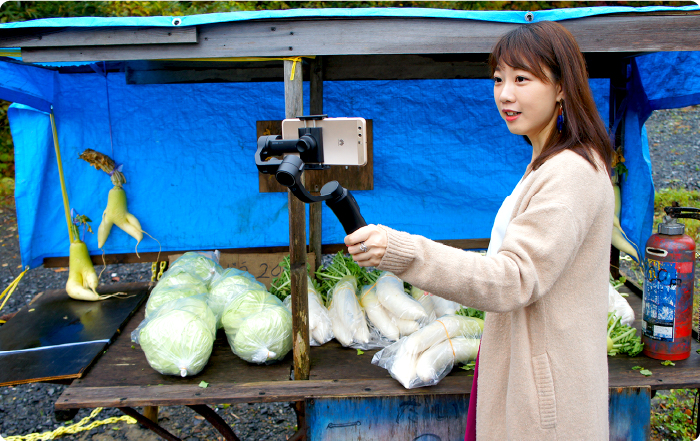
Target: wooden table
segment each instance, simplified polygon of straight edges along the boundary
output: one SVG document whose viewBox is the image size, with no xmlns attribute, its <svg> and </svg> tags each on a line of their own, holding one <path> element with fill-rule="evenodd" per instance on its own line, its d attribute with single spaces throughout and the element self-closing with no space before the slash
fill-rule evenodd
<svg viewBox="0 0 700 441">
<path fill-rule="evenodd" d="M 291 353 L 280 363 L 267 366 L 250 365 L 233 354 L 223 334 L 218 336 L 208 365 L 199 375 L 185 378 L 161 375 L 149 367 L 142 351 L 130 341 L 130 334 L 143 318 L 143 305 L 108 350 L 88 372 L 64 391 L 56 403 L 56 409 L 116 407 L 131 415 L 167 439 L 178 439 L 133 410 L 134 406 L 160 406 L 187 405 L 201 414 L 216 426 L 227 439 L 237 439 L 234 433 L 208 405 L 228 403 L 277 402 L 304 402 L 307 439 L 405 439 L 407 435 L 429 437 L 423 439 L 463 439 L 468 403 L 473 376 L 462 369 L 455 369 L 436 386 L 407 390 L 389 376 L 387 371 L 370 363 L 374 350 L 358 356 L 355 350 L 343 348 L 334 340 L 321 347 L 311 347 L 311 372 L 309 381 L 290 381 L 293 363 Z M 693 341 L 690 359 L 675 362 L 675 366 L 663 366 L 660 361 L 641 356 L 631 358 L 626 356 L 609 357 L 610 411 L 611 439 L 648 439 L 651 390 L 678 388 L 700 388 L 700 345 Z M 632 293 L 628 298 L 637 315 L 636 326 L 640 323 L 641 300 Z M 633 366 L 641 366 L 653 372 L 649 377 L 642 376 Z M 206 388 L 198 387 L 202 379 L 210 385 Z"/>
</svg>

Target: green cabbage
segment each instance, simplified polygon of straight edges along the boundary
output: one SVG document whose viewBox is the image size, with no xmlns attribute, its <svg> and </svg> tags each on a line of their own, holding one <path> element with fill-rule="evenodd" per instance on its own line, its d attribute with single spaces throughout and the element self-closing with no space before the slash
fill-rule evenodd
<svg viewBox="0 0 700 441">
<path fill-rule="evenodd" d="M 263 310 L 248 317 L 241 325 L 234 338 L 227 333 L 228 341 L 236 355 L 249 362 L 258 364 L 269 363 L 283 359 L 292 347 L 292 319 L 291 312 L 283 306 L 268 306 Z"/>
<path fill-rule="evenodd" d="M 150 366 L 162 374 L 187 376 L 197 374 L 204 368 L 211 354 L 216 333 L 215 324 L 215 317 L 206 304 L 203 296 L 193 296 L 172 301 L 157 309 L 152 316 L 142 322 L 132 335 L 132 339 L 140 345 Z"/>
<path fill-rule="evenodd" d="M 196 252 L 187 252 L 177 259 L 170 265 L 170 269 L 179 268 L 183 268 L 196 275 L 208 283 L 217 274 L 222 272 L 223 270 L 218 262 L 206 255 L 206 253 Z"/>
<path fill-rule="evenodd" d="M 199 286 L 202 292 L 207 292 L 207 283 L 200 277 L 183 267 L 169 268 L 162 276 L 153 291 L 164 288 L 168 286 L 181 285 L 192 285 Z"/>
<path fill-rule="evenodd" d="M 242 323 L 250 316 L 262 311 L 271 306 L 281 306 L 282 304 L 278 298 L 263 290 L 250 290 L 234 298 L 225 308 L 221 320 L 221 326 L 223 326 L 227 335 L 235 336 Z"/>
<path fill-rule="evenodd" d="M 172 285 L 157 289 L 152 290 L 146 305 L 145 315 L 146 319 L 160 307 L 165 304 L 178 299 L 202 294 L 206 295 L 206 291 L 202 291 L 201 285 Z"/>
<path fill-rule="evenodd" d="M 259 282 L 243 275 L 228 275 L 230 276 L 220 278 L 213 282 L 209 290 L 207 302 L 217 318 L 217 328 L 222 327 L 221 321 L 221 317 L 227 305 L 235 298 L 251 290 L 259 290 L 266 291 L 265 286 Z"/>
</svg>

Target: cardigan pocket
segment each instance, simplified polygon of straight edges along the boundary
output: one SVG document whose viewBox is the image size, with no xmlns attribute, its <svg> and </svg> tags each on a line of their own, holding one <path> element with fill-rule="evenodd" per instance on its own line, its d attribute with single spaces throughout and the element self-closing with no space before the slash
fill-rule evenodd
<svg viewBox="0 0 700 441">
<path fill-rule="evenodd" d="M 542 429 L 553 429 L 556 425 L 556 404 L 554 386 L 548 357 L 546 353 L 532 357 L 533 369 L 536 389 L 538 397 L 538 402 L 540 418 L 540 425 Z"/>
</svg>

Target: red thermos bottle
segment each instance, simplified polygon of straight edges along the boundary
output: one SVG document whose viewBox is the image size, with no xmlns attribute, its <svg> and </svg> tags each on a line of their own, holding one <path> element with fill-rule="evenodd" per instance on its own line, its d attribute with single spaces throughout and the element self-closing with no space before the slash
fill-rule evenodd
<svg viewBox="0 0 700 441">
<path fill-rule="evenodd" d="M 695 250 L 695 241 L 685 233 L 685 226 L 677 222 L 676 218 L 693 218 L 700 219 L 700 209 L 684 207 L 666 207 L 664 221 L 658 227 L 658 234 L 653 234 L 646 243 L 645 252 L 645 279 L 644 283 L 642 329 L 643 354 L 652 358 L 664 360 L 682 360 L 689 357 L 691 345 Z"/>
</svg>

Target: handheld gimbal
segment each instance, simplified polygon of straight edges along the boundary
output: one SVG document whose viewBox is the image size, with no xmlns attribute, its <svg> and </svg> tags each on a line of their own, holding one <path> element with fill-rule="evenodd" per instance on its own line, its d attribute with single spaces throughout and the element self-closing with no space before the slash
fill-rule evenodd
<svg viewBox="0 0 700 441">
<path fill-rule="evenodd" d="M 298 128 L 298 139 L 282 139 L 282 135 L 273 135 L 263 136 L 258 139 L 258 146 L 255 159 L 258 170 L 264 174 L 274 174 L 278 182 L 288 188 L 301 201 L 307 203 L 314 203 L 324 201 L 340 221 L 346 233 L 350 234 L 363 226 L 367 225 L 360 212 L 359 206 L 351 193 L 336 181 L 327 182 L 321 189 L 319 196 L 311 195 L 301 182 L 301 177 L 304 169 L 317 170 L 329 168 L 329 165 L 324 164 L 323 127 L 306 127 L 308 121 L 319 121 L 325 119 L 327 115 L 312 115 L 297 118 L 304 122 L 305 127 Z M 273 158 L 284 155 L 283 159 Z"/>
</svg>

